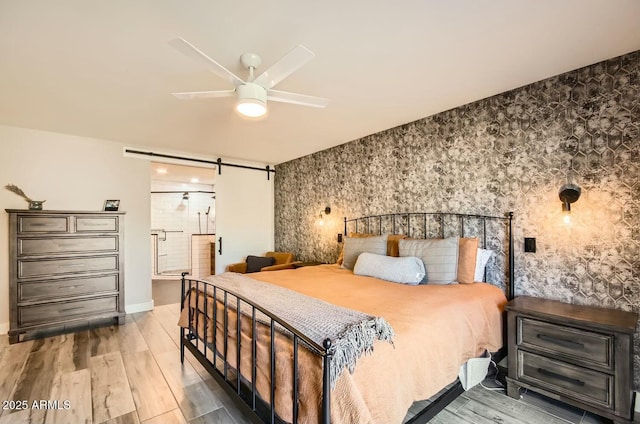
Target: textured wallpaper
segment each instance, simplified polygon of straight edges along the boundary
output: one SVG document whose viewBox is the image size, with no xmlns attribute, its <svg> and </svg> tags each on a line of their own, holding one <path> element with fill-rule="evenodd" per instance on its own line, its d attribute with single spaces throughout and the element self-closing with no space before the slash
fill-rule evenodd
<svg viewBox="0 0 640 424">
<path fill-rule="evenodd" d="M 516 295 L 530 295 L 580 304 L 596 305 L 636 311 L 640 311 L 640 51 L 570 72 L 279 165 L 275 177 L 275 249 L 295 252 L 299 259 L 334 262 L 340 251 L 336 233 L 343 231 L 342 218 L 391 212 L 438 211 L 499 215 L 513 210 L 514 216 Z M 569 177 L 582 188 L 582 196 L 572 205 L 571 224 L 564 224 L 557 191 Z M 635 387 L 640 389 L 640 337 L 636 334 Z M 524 237 L 536 237 L 537 253 L 523 253 Z M 319 214 L 327 205 L 333 211 L 320 223 Z"/>
</svg>

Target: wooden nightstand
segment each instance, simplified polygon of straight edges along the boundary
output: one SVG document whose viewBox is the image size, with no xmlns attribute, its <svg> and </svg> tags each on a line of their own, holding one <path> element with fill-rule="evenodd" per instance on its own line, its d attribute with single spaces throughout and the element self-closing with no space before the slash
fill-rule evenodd
<svg viewBox="0 0 640 424">
<path fill-rule="evenodd" d="M 516 298 L 507 304 L 508 348 L 508 364 L 507 393 L 510 397 L 519 398 L 519 388 L 526 388 L 611 419 L 618 423 L 629 423 L 632 417 L 633 351 L 633 336 L 638 318 L 637 313 L 601 308 L 566 304 L 561 302 L 524 296 Z"/>
</svg>

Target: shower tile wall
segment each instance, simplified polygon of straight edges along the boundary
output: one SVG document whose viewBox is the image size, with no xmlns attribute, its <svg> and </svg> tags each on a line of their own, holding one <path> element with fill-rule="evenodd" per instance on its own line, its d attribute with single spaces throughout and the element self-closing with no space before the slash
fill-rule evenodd
<svg viewBox="0 0 640 424">
<path fill-rule="evenodd" d="M 158 233 L 157 267 L 155 271 L 159 274 L 177 274 L 183 271 L 191 271 L 191 234 L 215 233 L 215 212 L 213 195 L 209 193 L 197 193 L 197 191 L 213 192 L 212 185 L 159 182 L 152 182 L 152 192 L 165 191 L 178 191 L 178 193 L 151 193 L 151 223 L 152 233 Z M 183 192 L 189 192 L 188 199 L 183 198 Z"/>
<path fill-rule="evenodd" d="M 192 235 L 191 252 L 191 275 L 195 278 L 204 278 L 215 273 L 215 258 L 212 250 L 215 246 L 215 235 Z"/>
<path fill-rule="evenodd" d="M 341 249 L 335 235 L 342 230 L 342 218 L 392 212 L 421 211 L 443 211 L 497 215 L 510 211 L 515 212 L 515 270 L 516 294 L 561 300 L 566 302 L 640 311 L 640 52 L 635 52 L 557 76 L 276 166 L 275 183 L 275 250 L 293 251 L 300 260 L 335 261 Z M 565 182 L 570 167 L 577 183 L 582 187 L 582 196 L 572 207 L 572 225 L 564 225 L 558 191 Z M 635 388 L 640 389 L 640 334 L 635 335 Z M 537 237 L 537 253 L 523 253 L 524 237 Z M 333 209 L 321 228 L 318 224 L 318 213 L 328 205 Z"/>
</svg>

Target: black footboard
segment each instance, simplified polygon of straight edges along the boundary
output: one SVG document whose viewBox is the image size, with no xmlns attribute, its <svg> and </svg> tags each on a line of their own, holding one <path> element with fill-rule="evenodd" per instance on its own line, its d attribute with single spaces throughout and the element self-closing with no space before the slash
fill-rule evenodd
<svg viewBox="0 0 640 424">
<path fill-rule="evenodd" d="M 277 331 L 276 326 L 282 327 L 290 334 L 293 347 L 293 368 L 291 410 L 292 422 L 297 424 L 299 412 L 299 349 L 306 349 L 321 358 L 323 366 L 322 376 L 321 424 L 330 424 L 330 394 L 331 340 L 328 339 L 320 346 L 279 318 L 260 306 L 242 296 L 205 281 L 186 278 L 186 273 L 182 273 L 181 311 L 185 308 L 185 299 L 190 296 L 189 305 L 195 300 L 196 309 L 201 313 L 194 313 L 194 308 L 188 307 L 190 327 L 186 328 L 182 327 L 180 341 L 181 361 L 184 362 L 185 348 L 189 350 L 225 390 L 236 395 L 234 399 L 240 401 L 239 405 L 256 415 L 262 423 L 284 423 L 275 410 L 275 391 L 276 359 L 275 342 Z M 256 317 L 256 313 L 261 313 L 268 317 L 270 329 L 270 356 L 269 371 L 270 389 L 268 395 L 260 396 L 256 388 L 257 358 L 257 344 L 256 329 L 258 325 L 264 325 L 264 319 L 260 323 Z M 251 324 L 251 369 L 247 370 L 241 369 L 243 351 L 241 346 L 242 318 L 241 313 L 236 313 L 236 320 L 229 319 L 229 310 L 241 311 L 242 304 L 250 306 L 251 314 L 250 318 Z M 229 343 L 235 343 L 235 367 L 231 366 L 230 359 L 227 355 Z M 210 310 L 207 297 L 212 300 L 213 305 L 221 304 L 223 317 L 219 316 L 218 306 Z M 235 341 L 230 341 L 229 330 L 235 327 Z M 208 331 L 212 332 L 213 341 L 207 341 Z M 216 323 L 222 324 L 222 329 L 210 327 Z"/>
</svg>

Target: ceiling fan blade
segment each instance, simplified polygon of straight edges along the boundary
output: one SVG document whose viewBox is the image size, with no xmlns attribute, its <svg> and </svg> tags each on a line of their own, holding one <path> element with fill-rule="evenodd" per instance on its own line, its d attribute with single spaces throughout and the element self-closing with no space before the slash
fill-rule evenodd
<svg viewBox="0 0 640 424">
<path fill-rule="evenodd" d="M 172 93 L 176 98 L 181 99 L 209 98 L 231 97 L 235 95 L 235 90 L 223 90 L 221 91 L 211 91 L 189 92 L 182 92 Z"/>
<path fill-rule="evenodd" d="M 253 82 L 262 86 L 267 89 L 269 89 L 277 84 L 307 63 L 315 56 L 313 52 L 300 44 L 257 77 Z"/>
<path fill-rule="evenodd" d="M 211 71 L 220 77 L 230 82 L 235 86 L 246 83 L 242 79 L 237 76 L 194 46 L 182 38 L 176 38 L 168 42 L 172 47 L 189 57 L 203 64 Z"/>
<path fill-rule="evenodd" d="M 323 108 L 327 106 L 329 102 L 329 99 L 319 97 L 311 96 L 288 92 L 275 90 L 269 90 L 267 94 L 267 99 L 273 101 L 320 108 Z"/>
</svg>

